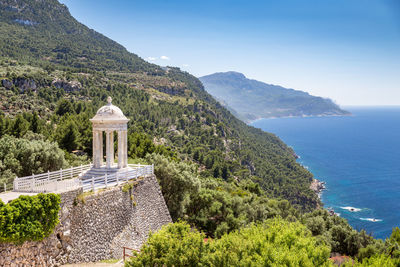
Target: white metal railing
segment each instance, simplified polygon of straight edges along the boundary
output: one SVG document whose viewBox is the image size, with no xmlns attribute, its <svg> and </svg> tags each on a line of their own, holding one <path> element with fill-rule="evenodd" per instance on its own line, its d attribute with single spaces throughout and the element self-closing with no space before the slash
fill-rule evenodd
<svg viewBox="0 0 400 267">
<path fill-rule="evenodd" d="M 93 177 L 82 181 L 82 185 L 83 191 L 91 191 L 89 190 L 95 191 L 96 189 L 105 188 L 123 183 L 129 180 L 144 176 L 150 175 L 154 174 L 154 165 L 129 164 L 130 169 L 110 174 L 106 174 L 103 176 Z"/>
<path fill-rule="evenodd" d="M 80 181 L 79 176 L 89 169 L 94 165 L 88 164 L 66 169 L 61 169 L 57 171 L 50 172 L 23 177 L 15 177 L 13 184 L 13 191 L 22 192 L 35 192 L 39 193 L 42 192 L 54 192 L 62 189 L 66 190 L 74 188 L 80 185 Z"/>
<path fill-rule="evenodd" d="M 8 181 L 6 182 L 0 183 L 0 194 L 1 192 L 12 191 L 13 189 L 13 183 Z"/>
<path fill-rule="evenodd" d="M 93 176 L 92 178 L 88 178 L 84 180 L 81 179 L 84 173 L 92 168 L 93 164 L 88 164 L 57 171 L 24 177 L 15 177 L 13 184 L 13 188 L 7 188 L 7 190 L 11 190 L 19 192 L 32 192 L 39 193 L 63 191 L 67 191 L 81 187 L 85 191 L 94 190 L 120 184 L 131 179 L 154 174 L 154 165 L 128 164 L 129 169 L 101 176 Z"/>
</svg>

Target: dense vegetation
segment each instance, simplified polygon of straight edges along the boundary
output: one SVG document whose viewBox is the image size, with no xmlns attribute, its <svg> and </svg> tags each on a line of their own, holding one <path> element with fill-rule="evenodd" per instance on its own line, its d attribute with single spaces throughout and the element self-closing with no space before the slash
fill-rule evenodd
<svg viewBox="0 0 400 267">
<path fill-rule="evenodd" d="M 146 155 L 146 162 L 155 164 L 155 173 L 161 186 L 163 194 L 172 217 L 174 221 L 182 219 L 202 232 L 208 237 L 219 238 L 228 233 L 239 230 L 253 223 L 260 223 L 266 220 L 278 217 L 290 222 L 298 222 L 304 225 L 315 239 L 317 244 L 327 246 L 331 252 L 358 258 L 361 260 L 380 253 L 391 254 L 395 259 L 400 257 L 396 254 L 400 247 L 400 230 L 396 229 L 390 239 L 385 242 L 374 239 L 363 230 L 358 232 L 349 225 L 346 220 L 323 209 L 317 209 L 312 212 L 303 214 L 296 209 L 286 200 L 276 200 L 268 198 L 260 186 L 249 179 L 238 182 L 228 182 L 222 179 L 215 179 L 211 177 L 203 177 L 199 175 L 196 164 L 185 162 L 176 162 L 163 155 L 155 154 Z"/>
<path fill-rule="evenodd" d="M 57 144 L 44 140 L 44 137 L 40 135 L 36 135 L 31 132 L 24 135 L 23 138 L 17 138 L 13 136 L 3 135 L 0 139 L 0 185 L 4 185 L 4 183 L 11 188 L 13 179 L 17 176 L 28 176 L 34 174 L 43 173 L 47 171 L 54 171 L 66 166 L 66 162 L 64 156 L 64 152 L 60 149 L 59 149 Z"/>
<path fill-rule="evenodd" d="M 21 196 L 6 204 L 4 204 L 0 199 L 0 242 L 12 242 L 20 244 L 26 241 L 38 241 L 50 235 L 59 221 L 58 214 L 60 207 L 60 196 L 56 194 L 40 194 L 33 196 Z"/>
<path fill-rule="evenodd" d="M 203 82 L 205 89 L 237 114 L 238 117 L 247 121 L 262 118 L 287 116 L 322 115 L 346 115 L 350 113 L 343 110 L 329 99 L 314 96 L 302 91 L 290 89 L 275 85 L 269 84 L 246 78 L 242 73 L 232 72 L 216 73 L 198 78 Z"/>
<path fill-rule="evenodd" d="M 270 196 L 289 200 L 292 204 L 305 210 L 312 210 L 318 203 L 317 197 L 309 188 L 312 175 L 295 161 L 294 152 L 273 135 L 248 126 L 235 118 L 226 110 L 208 96 L 201 87 L 193 87 L 193 91 L 187 89 L 184 96 L 169 95 L 156 90 L 149 84 L 147 90 L 141 90 L 131 85 L 124 75 L 115 75 L 118 79 L 111 82 L 112 75 L 106 83 L 102 72 L 83 76 L 79 73 L 66 73 L 58 71 L 56 76 L 64 80 L 69 75 L 81 84 L 81 89 L 73 92 L 57 89 L 49 82 L 36 89 L 36 93 L 29 89 L 23 92 L 13 84 L 11 88 L 0 87 L 3 98 L 9 100 L 1 103 L 3 110 L 14 116 L 14 121 L 2 123 L 8 130 L 2 132 L 20 137 L 21 133 L 11 130 L 11 124 L 16 125 L 15 120 L 18 119 L 34 132 L 58 142 L 59 147 L 68 152 L 78 149 L 84 150 L 90 158 L 91 152 L 91 126 L 89 120 L 98 108 L 103 105 L 107 96 L 112 94 L 115 104 L 122 108 L 124 112 L 131 120 L 129 126 L 129 134 L 134 136 L 130 137 L 131 145 L 143 141 L 145 136 L 157 145 L 161 144 L 173 150 L 180 159 L 193 161 L 202 166 L 202 175 L 220 177 L 226 180 L 249 178 L 258 183 Z M 25 67 L 17 66 L 10 66 L 10 60 L 4 60 L 0 65 L 0 75 L 20 77 L 19 72 Z M 142 142 L 139 151 L 134 146 L 129 149 L 130 157 L 143 156 L 143 146 L 151 146 L 151 142 Z M 56 78 L 46 73 L 41 69 L 31 77 L 41 76 L 45 82 Z M 40 127 L 31 126 L 31 115 L 17 114 L 23 111 L 36 114 L 35 123 L 39 123 Z M 185 74 L 189 87 L 198 81 L 192 76 Z M 176 70 L 170 70 L 168 75 L 173 76 L 180 73 Z M 24 100 L 38 104 L 26 104 Z M 34 80 L 36 84 L 40 84 L 39 80 Z M 120 83 L 120 79 L 125 80 L 125 83 Z M 31 80 L 26 76 L 23 80 Z M 195 97 L 196 89 L 199 95 Z M 18 77 L 11 81 L 18 81 Z M 6 67 L 2 69 L 1 64 Z"/>
<path fill-rule="evenodd" d="M 217 239 L 206 239 L 206 235 L 194 229 L 184 222 L 179 222 L 164 226 L 158 233 L 151 234 L 147 242 L 137 254 L 126 263 L 126 267 L 141 266 L 259 266 L 336 266 L 329 258 L 330 250 L 328 246 L 319 242 L 304 225 L 297 222 L 289 222 L 280 218 L 273 218 L 258 224 L 253 224 L 238 231 L 234 231 Z M 363 266 L 390 267 L 399 266 L 400 260 L 386 251 L 370 255 L 370 257 L 357 259 L 345 258 L 341 266 Z M 390 240 L 399 234 L 398 229 L 392 233 Z M 386 247 L 390 250 L 390 246 Z"/>
<path fill-rule="evenodd" d="M 67 8 L 56 0 L 37 1 L 33 0 L 0 0 L 0 34 L 4 37 L 0 41 L 0 55 L 17 59 L 21 61 L 39 63 L 51 70 L 52 64 L 56 64 L 81 69 L 123 71 L 146 71 L 155 74 L 163 72 L 160 67 L 146 62 L 134 54 L 130 53 L 119 44 L 79 23 L 70 16 Z"/>
<path fill-rule="evenodd" d="M 125 266 L 311 266 L 332 266 L 328 260 L 329 248 L 323 245 L 317 245 L 315 240 L 304 226 L 298 223 L 290 223 L 281 219 L 272 219 L 258 225 L 253 225 L 231 233 L 219 239 L 204 241 L 205 235 L 195 230 L 191 229 L 189 225 L 184 223 L 177 223 L 164 226 L 162 230 L 150 236 L 147 243 L 139 254 L 129 262 Z"/>
<path fill-rule="evenodd" d="M 226 233 L 240 228 L 247 225 L 252 222 L 259 222 L 269 218 L 280 216 L 289 220 L 295 220 L 299 215 L 299 211 L 292 207 L 287 200 L 279 200 L 269 199 L 258 184 L 253 182 L 249 179 L 238 182 L 227 182 L 222 179 L 216 179 L 213 177 L 201 177 L 198 173 L 198 168 L 195 164 L 184 162 L 175 162 L 162 155 L 156 154 L 151 154 L 146 157 L 147 163 L 153 163 L 155 167 L 155 173 L 161 186 L 163 195 L 173 220 L 184 219 L 204 232 L 209 236 L 214 237 L 219 237 Z"/>
<path fill-rule="evenodd" d="M 40 1 L 27 0 L 7 1 L 0 1 L 0 30 L 3 37 L 0 41 L 0 99 L 0 108 L 8 115 L 18 117 L 19 112 L 36 113 L 42 126 L 34 132 L 58 143 L 59 147 L 69 153 L 77 149 L 85 151 L 90 159 L 91 151 L 91 126 L 89 120 L 109 95 L 131 120 L 129 127 L 132 142 L 141 142 L 142 148 L 130 148 L 130 157 L 143 156 L 143 146 L 151 147 L 150 143 L 143 143 L 143 134 L 156 145 L 168 147 L 180 160 L 190 160 L 201 166 L 201 175 L 205 177 L 211 176 L 229 181 L 249 178 L 258 183 L 268 196 L 288 200 L 297 207 L 305 211 L 312 211 L 320 202 L 309 187 L 313 175 L 295 162 L 294 152 L 275 136 L 248 126 L 237 119 L 217 102 L 204 90 L 200 81 L 191 75 L 171 67 L 164 69 L 144 61 L 111 40 L 89 29 L 71 17 L 66 7 L 52 0 Z M 27 115 L 21 114 L 28 121 Z"/>
</svg>

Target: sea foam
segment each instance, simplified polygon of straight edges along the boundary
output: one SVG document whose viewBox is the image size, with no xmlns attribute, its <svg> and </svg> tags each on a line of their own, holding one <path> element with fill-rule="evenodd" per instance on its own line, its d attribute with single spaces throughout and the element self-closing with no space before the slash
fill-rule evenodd
<svg viewBox="0 0 400 267">
<path fill-rule="evenodd" d="M 345 206 L 347 207 L 339 207 L 342 209 L 347 210 L 351 212 L 358 212 L 362 210 L 361 208 L 357 208 L 349 206 Z"/>
<path fill-rule="evenodd" d="M 366 221 L 377 222 L 381 222 L 382 220 L 383 219 L 369 218 L 360 218 L 360 220 Z"/>
</svg>

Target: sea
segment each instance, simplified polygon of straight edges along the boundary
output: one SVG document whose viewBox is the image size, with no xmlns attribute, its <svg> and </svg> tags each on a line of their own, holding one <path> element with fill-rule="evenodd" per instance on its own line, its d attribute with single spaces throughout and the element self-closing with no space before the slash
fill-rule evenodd
<svg viewBox="0 0 400 267">
<path fill-rule="evenodd" d="M 276 134 L 301 157 L 297 161 L 314 174 L 315 178 L 326 183 L 326 188 L 320 196 L 325 208 L 331 208 L 342 217 L 347 219 L 351 226 L 358 230 L 364 229 L 376 238 L 384 239 L 390 236 L 393 227 L 400 226 L 400 107 L 348 107 L 344 109 L 351 112 L 352 116 L 310 117 L 299 117 L 264 119 L 256 120 L 251 125 L 268 132 Z"/>
</svg>

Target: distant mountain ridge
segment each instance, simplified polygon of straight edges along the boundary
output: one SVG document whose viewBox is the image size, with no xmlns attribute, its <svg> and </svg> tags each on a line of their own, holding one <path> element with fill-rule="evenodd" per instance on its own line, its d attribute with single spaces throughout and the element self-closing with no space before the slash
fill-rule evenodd
<svg viewBox="0 0 400 267">
<path fill-rule="evenodd" d="M 199 78 L 203 84 L 206 90 L 241 119 L 247 122 L 259 118 L 298 116 L 319 116 L 350 115 L 348 111 L 343 110 L 331 100 L 327 98 L 313 96 L 303 91 L 285 88 L 280 86 L 264 83 L 259 81 L 246 78 L 242 73 L 231 71 L 227 72 L 222 72 L 204 76 Z"/>
</svg>

